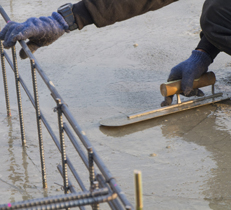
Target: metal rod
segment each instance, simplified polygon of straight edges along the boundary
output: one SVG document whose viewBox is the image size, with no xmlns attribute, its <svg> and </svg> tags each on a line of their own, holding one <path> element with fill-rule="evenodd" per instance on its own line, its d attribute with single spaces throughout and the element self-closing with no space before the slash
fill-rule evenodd
<svg viewBox="0 0 231 210">
<path fill-rule="evenodd" d="M 99 203 L 96 203 L 92 205 L 93 209 L 94 210 L 99 210 L 100 208 Z M 94 190 L 99 189 L 99 185 L 98 181 L 94 181 L 93 183 L 94 187 Z"/>
<path fill-rule="evenodd" d="M 90 205 L 95 203 L 96 202 L 101 203 L 110 201 L 116 198 L 117 196 L 117 194 L 114 194 L 110 195 L 104 196 L 89 198 L 84 198 L 80 200 L 75 200 L 67 202 L 58 203 L 54 204 L 50 204 L 43 206 L 36 206 L 36 209 L 37 210 L 54 210 L 66 208 L 71 208 L 81 206 Z M 35 209 L 34 207 L 32 208 L 28 208 L 25 210 L 33 210 Z"/>
<path fill-rule="evenodd" d="M 71 131 L 68 125 L 65 122 L 63 123 L 64 129 L 71 142 L 81 158 L 88 170 L 89 166 L 88 159 L 84 152 L 81 148 L 81 147 L 77 141 L 75 137 Z"/>
<path fill-rule="evenodd" d="M 49 206 L 48 209 L 50 209 L 49 205 L 62 204 L 62 202 L 67 202 L 80 201 L 76 206 L 87 205 L 91 204 L 95 202 L 99 199 L 102 201 L 102 197 L 106 195 L 108 196 L 108 190 L 106 188 L 102 189 L 96 190 L 93 192 L 88 191 L 86 192 L 73 193 L 69 194 L 52 196 L 44 198 L 39 198 L 30 200 L 11 203 L 0 205 L 0 209 L 3 210 L 14 209 L 31 208 L 36 206 L 36 210 L 39 206 L 43 206 L 44 208 L 44 205 Z M 64 208 L 68 207 L 70 206 L 66 206 Z M 87 199 L 93 198 L 90 200 Z M 85 199 L 87 200 L 83 200 L 84 199 Z M 57 208 L 52 208 L 55 209 Z"/>
<path fill-rule="evenodd" d="M 88 158 L 89 172 L 90 188 L 92 190 L 94 190 L 96 186 L 94 185 L 95 179 L 94 164 L 94 160 L 92 148 L 88 148 Z M 98 205 L 93 204 L 92 207 L 93 210 L 98 210 Z"/>
<path fill-rule="evenodd" d="M 58 98 L 56 99 L 57 105 L 58 120 L 59 128 L 60 139 L 61 151 L 61 156 L 62 162 L 63 174 L 64 190 L 65 194 L 69 193 L 68 192 L 68 185 L 67 168 L 67 161 L 65 148 L 64 133 L 63 123 L 62 114 L 61 106 L 62 106 L 61 100 Z"/>
<path fill-rule="evenodd" d="M 18 105 L 19 117 L 20 125 L 21 135 L 22 145 L 25 146 L 26 146 L 25 130 L 24 127 L 23 113 L 22 106 L 21 96 L 20 85 L 18 69 L 16 53 L 15 45 L 14 47 L 13 45 L 12 50 L 12 54 L 14 69 L 15 77 L 16 89 Z"/>
<path fill-rule="evenodd" d="M 67 164 L 69 167 L 76 180 L 83 191 L 87 191 L 80 177 L 74 168 L 74 167 L 68 157 L 67 155 Z"/>
<path fill-rule="evenodd" d="M 88 158 L 87 157 L 77 141 L 77 140 L 71 131 L 69 127 L 66 123 L 63 123 L 64 129 L 66 133 L 76 150 L 79 154 L 79 155 L 83 161 L 88 170 L 89 170 Z M 111 188 L 107 185 L 102 175 L 97 173 L 95 168 L 95 175 L 101 186 L 102 187 L 107 187 L 110 193 L 112 194 Z M 119 202 L 117 197 L 115 200 L 109 201 L 109 204 L 112 210 L 122 210 L 123 208 Z M 97 178 L 98 175 L 101 178 Z"/>
<path fill-rule="evenodd" d="M 134 176 L 135 186 L 135 190 L 136 206 L 136 210 L 143 210 L 143 206 L 142 191 L 142 184 L 141 171 L 134 171 Z"/>
<path fill-rule="evenodd" d="M 96 177 L 96 179 L 99 183 L 101 188 L 105 188 L 106 187 L 108 189 L 110 194 L 114 193 L 113 192 L 111 188 L 107 184 L 103 176 L 101 175 L 103 174 L 97 174 Z M 119 199 L 117 198 L 113 200 L 108 202 L 108 204 L 112 210 L 122 210 L 124 209 L 119 201 Z"/>
<path fill-rule="evenodd" d="M 36 113 L 37 124 L 38 136 L 39 144 L 40 156 L 41 164 L 42 176 L 43 188 L 47 188 L 46 170 L 45 163 L 44 149 L 43 142 L 42 129 L 41 122 L 41 118 L 39 102 L 38 93 L 37 83 L 36 72 L 34 65 L 34 60 L 31 60 L 31 66 L 32 78 L 34 94 L 35 105 Z"/>
<path fill-rule="evenodd" d="M 180 94 L 176 94 L 177 96 L 177 104 L 181 104 Z"/>
<path fill-rule="evenodd" d="M 79 137 L 85 147 L 87 148 L 91 147 L 94 153 L 94 161 L 112 188 L 118 195 L 124 205 L 125 206 L 129 207 L 132 209 L 134 209 L 131 204 L 126 197 L 124 193 L 121 189 L 116 182 L 116 181 L 101 159 L 98 155 L 94 148 L 92 146 L 85 133 L 80 127 L 67 107 L 66 104 L 63 104 L 62 106 L 62 110 L 66 118 L 71 125 L 74 130 Z"/>
<path fill-rule="evenodd" d="M 88 159 L 89 163 L 88 161 L 89 165 L 89 174 L 90 186 L 92 187 L 94 186 L 93 183 L 95 181 L 94 166 L 94 161 L 92 148 L 89 147 L 88 150 Z"/>
<path fill-rule="evenodd" d="M 216 94 L 215 93 L 215 87 L 214 83 L 211 87 L 212 95 Z"/>
<path fill-rule="evenodd" d="M 0 14 L 1 12 L 3 19 L 4 17 L 5 22 L 7 22 L 7 24 L 10 20 L 9 16 L 8 16 L 0 4 Z"/>
<path fill-rule="evenodd" d="M 112 190 L 111 189 L 107 184 L 104 178 L 101 174 L 97 174 L 96 176 L 96 180 L 98 180 L 100 184 L 101 188 L 106 188 L 108 189 L 110 194 L 112 194 Z M 119 202 L 118 199 L 115 199 L 107 203 L 110 205 L 110 206 L 112 210 L 122 210 L 124 209 Z"/>
<path fill-rule="evenodd" d="M 76 193 L 76 191 L 70 180 L 68 178 L 68 185 L 71 193 Z M 57 168 L 62 177 L 63 177 L 63 170 L 61 165 L 59 165 L 61 164 L 57 165 Z"/>
<path fill-rule="evenodd" d="M 94 168 L 93 153 L 92 148 L 88 148 L 88 157 L 89 173 L 90 189 L 90 190 L 94 190 L 95 186 L 94 185 L 95 175 Z M 92 205 L 92 209 L 95 210 L 96 210 L 95 205 Z"/>
<path fill-rule="evenodd" d="M 69 179 L 68 180 L 68 185 L 71 192 L 72 193 L 77 193 L 74 187 Z M 64 179 L 63 174 L 63 170 L 61 165 L 59 164 L 57 167 L 59 171 L 59 172 Z M 85 210 L 85 207 L 82 206 L 78 207 L 82 210 Z"/>
<path fill-rule="evenodd" d="M 10 117 L 11 115 L 10 103 L 9 98 L 8 86 L 7 79 L 6 71 L 5 62 L 5 55 L 4 53 L 2 41 L 0 39 L 0 47 L 1 59 L 2 69 L 3 79 L 4 85 L 5 99 L 7 112 L 7 116 Z"/>
</svg>

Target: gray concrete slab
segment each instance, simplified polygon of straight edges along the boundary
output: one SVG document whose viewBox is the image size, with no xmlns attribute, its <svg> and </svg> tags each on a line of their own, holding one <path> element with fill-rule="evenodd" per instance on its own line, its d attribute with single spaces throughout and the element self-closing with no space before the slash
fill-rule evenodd
<svg viewBox="0 0 231 210">
<path fill-rule="evenodd" d="M 126 114 L 159 107 L 162 97 L 159 91 L 159 85 L 165 82 L 171 68 L 183 60 L 187 59 L 198 43 L 200 30 L 199 19 L 203 2 L 199 0 L 187 1 L 182 0 L 162 9 L 103 28 L 88 26 L 80 31 L 75 31 L 62 37 L 51 46 L 40 49 L 35 55 L 44 70 L 66 102 L 77 121 L 84 130 L 101 157 L 118 182 L 130 201 L 134 204 L 134 194 L 133 171 L 137 169 L 142 171 L 143 181 L 144 209 L 231 209 L 230 192 L 230 150 L 230 102 L 221 103 L 207 106 L 121 128 L 108 128 L 99 126 L 100 120 L 122 113 Z M 54 182 L 61 184 L 62 180 L 56 169 L 60 156 L 49 136 L 44 131 L 44 140 L 48 185 L 48 189 L 44 191 L 41 183 L 38 145 L 34 111 L 24 93 L 23 102 L 27 143 L 28 146 L 24 152 L 21 145 L 13 76 L 9 69 L 9 77 L 12 112 L 12 119 L 9 123 L 6 117 L 2 78 L 0 82 L 1 91 L 0 130 L 1 145 L 0 150 L 2 162 L 0 173 L 0 203 L 12 202 L 62 193 L 59 186 Z M 47 0 L 25 1 L 10 1 L 0 2 L 12 19 L 21 22 L 32 16 L 50 15 L 57 7 L 66 2 L 62 0 L 56 1 Z M 216 89 L 222 91 L 230 91 L 230 57 L 222 52 L 210 67 L 217 77 Z M 50 114 L 49 120 L 53 128 L 57 130 L 57 116 L 52 109 L 55 104 L 45 86 L 39 82 L 40 103 L 43 113 Z M 19 72 L 23 75 L 28 86 L 31 87 L 29 62 L 19 60 Z M 88 176 L 86 170 L 82 169 L 82 163 L 76 160 L 75 165 L 80 168 L 79 173 L 85 177 L 84 182 L 88 185 Z M 70 158 L 77 158 L 67 142 Z M 0 18 L 0 26 L 4 27 L 4 22 Z M 18 52 L 21 47 L 17 44 Z M 102 209 L 109 208 L 103 205 Z M 205 88 L 206 93 L 210 90 Z"/>
</svg>

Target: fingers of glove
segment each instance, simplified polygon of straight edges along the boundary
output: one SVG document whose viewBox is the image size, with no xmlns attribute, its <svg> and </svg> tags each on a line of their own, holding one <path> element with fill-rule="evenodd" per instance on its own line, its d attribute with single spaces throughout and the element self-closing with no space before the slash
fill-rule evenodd
<svg viewBox="0 0 231 210">
<path fill-rule="evenodd" d="M 165 97 L 164 101 L 161 102 L 161 107 L 167 106 L 171 105 L 173 99 L 173 95 L 171 96 Z"/>
<path fill-rule="evenodd" d="M 23 25 L 21 24 L 16 23 L 16 24 L 10 26 L 8 31 L 6 32 L 4 42 L 3 44 L 5 48 L 9 48 L 15 45 L 16 41 L 21 40 L 25 40 L 20 36 L 22 36 L 21 32 L 23 28 Z"/>
<path fill-rule="evenodd" d="M 12 21 L 12 22 L 7 23 L 3 29 L 1 30 L 0 34 L 0 38 L 1 40 L 5 40 L 6 36 L 6 34 L 11 26 L 16 24 L 16 23 Z"/>
<path fill-rule="evenodd" d="M 35 43 L 30 41 L 26 43 L 28 44 L 27 45 L 32 53 L 33 53 L 41 46 L 39 46 Z M 19 53 L 19 54 L 21 58 L 22 59 L 26 59 L 28 57 L 24 50 L 22 48 Z"/>
<path fill-rule="evenodd" d="M 193 92 L 193 85 L 194 79 L 193 75 L 189 74 L 184 74 L 182 79 L 181 82 L 181 88 L 185 96 L 190 96 L 191 92 Z"/>
<path fill-rule="evenodd" d="M 200 89 L 196 89 L 197 91 L 196 96 L 200 97 L 205 95 L 203 91 Z"/>
<path fill-rule="evenodd" d="M 37 18 L 29 18 L 26 22 L 22 23 L 16 23 L 11 25 L 9 29 L 6 33 L 5 36 L 5 40 L 3 44 L 5 48 L 9 48 L 13 46 L 16 42 L 21 40 L 25 40 L 32 37 L 37 35 L 38 33 L 38 29 L 37 31 L 36 23 L 40 20 Z"/>
<path fill-rule="evenodd" d="M 182 71 L 181 64 L 178 64 L 178 65 L 172 68 L 169 75 L 167 82 L 168 80 L 168 82 L 181 79 L 182 77 Z"/>
<path fill-rule="evenodd" d="M 192 89 L 186 96 L 183 92 L 181 95 L 188 97 L 196 96 L 200 97 L 204 96 L 204 92 L 202 90 L 198 89 Z"/>
</svg>

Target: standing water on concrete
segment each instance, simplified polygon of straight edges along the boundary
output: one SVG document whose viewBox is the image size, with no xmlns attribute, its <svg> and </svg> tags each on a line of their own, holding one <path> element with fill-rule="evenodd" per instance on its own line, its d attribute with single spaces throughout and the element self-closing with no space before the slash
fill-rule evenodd
<svg viewBox="0 0 231 210">
<path fill-rule="evenodd" d="M 134 192 L 133 173 L 135 169 L 142 171 L 144 204 L 144 209 L 164 209 L 231 209 L 230 195 L 231 171 L 230 159 L 231 155 L 230 101 L 195 109 L 172 115 L 120 128 L 108 128 L 99 126 L 99 120 L 121 114 L 127 114 L 157 108 L 163 99 L 159 91 L 159 85 L 166 81 L 171 68 L 180 62 L 188 58 L 198 42 L 200 29 L 199 20 L 203 1 L 195 0 L 193 1 L 179 1 L 157 11 L 151 12 L 135 18 L 102 28 L 97 28 L 93 25 L 88 26 L 79 31 L 74 31 L 63 36 L 50 46 L 38 50 L 35 55 L 43 69 L 53 82 L 79 124 L 83 129 L 105 164 L 112 173 L 130 201 L 134 204 Z M 11 119 L 7 119 L 4 98 L 2 78 L 0 82 L 1 93 L 0 128 L 1 145 L 0 150 L 1 157 L 0 184 L 1 188 L 0 199 L 1 204 L 63 193 L 58 184 L 62 184 L 62 179 L 56 168 L 57 164 L 61 164 L 60 155 L 49 136 L 43 127 L 45 156 L 47 172 L 48 190 L 43 190 L 42 185 L 35 112 L 25 94 L 22 94 L 23 107 L 27 145 L 24 150 L 21 145 L 20 134 L 13 73 L 8 69 L 8 80 L 12 113 Z M 23 22 L 30 17 L 48 16 L 61 5 L 68 2 L 61 0 L 55 1 L 47 0 L 10 0 L 0 2 L 2 6 L 13 21 Z M 220 91 L 230 91 L 230 57 L 222 52 L 209 68 L 216 73 L 217 81 L 216 88 Z M 56 105 L 44 84 L 38 79 L 39 86 L 40 106 L 44 114 L 49 114 L 53 128 L 57 130 L 57 117 L 53 110 Z M 31 88 L 30 69 L 28 60 L 18 60 L 19 71 L 27 85 Z M 88 182 L 88 175 L 86 171 L 79 170 L 80 174 L 87 178 L 83 181 Z M 76 151 L 69 151 L 68 155 L 75 158 Z M 81 168 L 83 164 L 76 159 L 76 167 Z M 0 17 L 0 23 L 1 29 L 6 24 Z M 17 52 L 21 48 L 16 44 Z M 81 190 L 76 186 L 77 191 Z"/>
</svg>

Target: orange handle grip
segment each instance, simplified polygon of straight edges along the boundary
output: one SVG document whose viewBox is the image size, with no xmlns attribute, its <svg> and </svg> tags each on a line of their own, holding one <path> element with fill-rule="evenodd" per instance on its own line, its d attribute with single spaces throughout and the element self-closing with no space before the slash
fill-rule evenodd
<svg viewBox="0 0 231 210">
<path fill-rule="evenodd" d="M 160 86 L 160 90 L 161 94 L 165 97 L 170 96 L 176 94 L 178 94 L 182 92 L 181 87 L 181 80 L 175 80 L 177 81 L 173 81 L 161 84 Z M 193 83 L 193 87 L 194 89 L 197 88 L 205 87 L 206 86 L 215 84 L 216 80 L 215 74 L 212 72 L 208 72 L 204 74 L 198 79 L 195 79 Z"/>
</svg>

